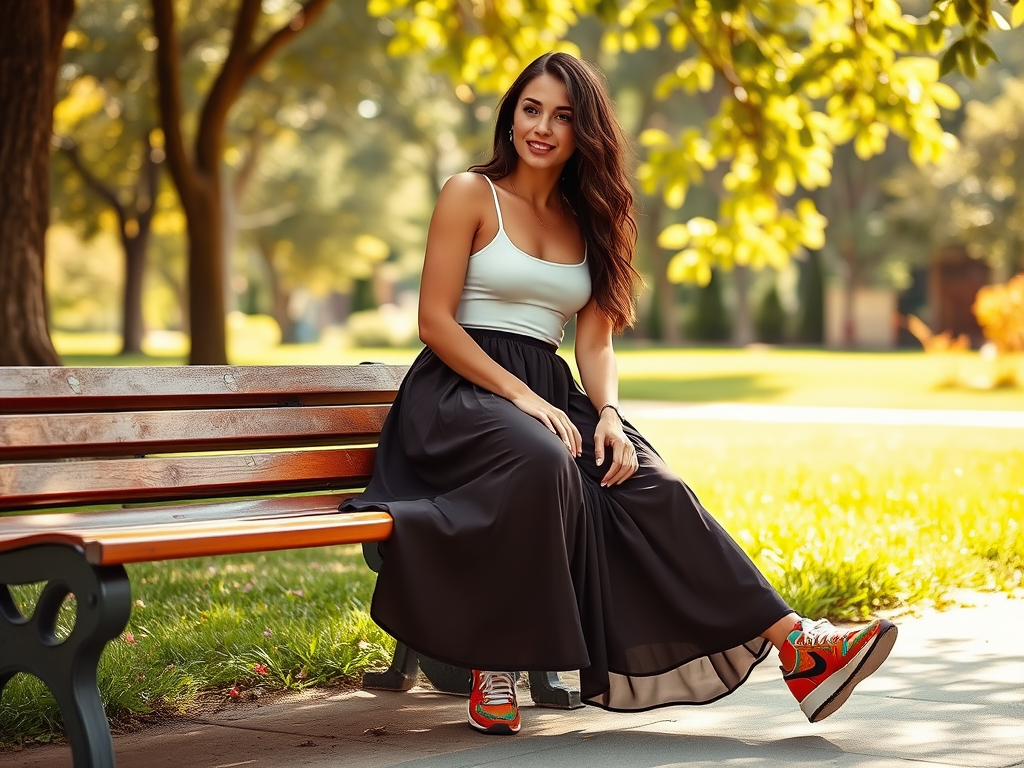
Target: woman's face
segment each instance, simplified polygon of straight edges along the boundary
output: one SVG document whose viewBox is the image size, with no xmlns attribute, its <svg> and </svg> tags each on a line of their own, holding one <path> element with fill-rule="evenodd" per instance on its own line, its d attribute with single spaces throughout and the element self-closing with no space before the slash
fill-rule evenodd
<svg viewBox="0 0 1024 768">
<path fill-rule="evenodd" d="M 568 161 L 575 149 L 574 117 L 566 89 L 560 81 L 545 72 L 527 83 L 520 96 L 513 115 L 513 135 L 515 147 L 521 159 L 529 166 L 538 169 L 560 167 Z"/>
</svg>

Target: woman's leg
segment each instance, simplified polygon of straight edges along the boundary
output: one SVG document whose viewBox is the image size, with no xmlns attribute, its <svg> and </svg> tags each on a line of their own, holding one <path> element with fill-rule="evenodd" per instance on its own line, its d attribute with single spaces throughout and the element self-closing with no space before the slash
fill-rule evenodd
<svg viewBox="0 0 1024 768">
<path fill-rule="evenodd" d="M 770 641 L 777 650 L 781 650 L 795 626 L 800 621 L 800 617 L 793 611 L 779 620 L 763 633 L 761 636 Z"/>
</svg>

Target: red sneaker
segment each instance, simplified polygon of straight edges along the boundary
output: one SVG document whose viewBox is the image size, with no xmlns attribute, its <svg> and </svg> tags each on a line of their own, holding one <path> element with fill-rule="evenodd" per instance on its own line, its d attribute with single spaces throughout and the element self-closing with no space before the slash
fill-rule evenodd
<svg viewBox="0 0 1024 768">
<path fill-rule="evenodd" d="M 835 712 L 849 697 L 856 685 L 875 671 L 886 659 L 896 639 L 898 627 L 886 620 L 876 620 L 860 629 L 844 630 L 836 628 L 826 620 L 813 621 L 802 618 L 796 625 L 779 652 L 784 679 L 810 722 L 818 722 Z"/>
<path fill-rule="evenodd" d="M 515 688 L 517 674 L 509 672 L 493 672 L 472 670 L 473 684 L 469 704 L 469 724 L 475 729 L 487 734 L 502 734 L 509 735 L 518 733 L 521 726 Z"/>
</svg>

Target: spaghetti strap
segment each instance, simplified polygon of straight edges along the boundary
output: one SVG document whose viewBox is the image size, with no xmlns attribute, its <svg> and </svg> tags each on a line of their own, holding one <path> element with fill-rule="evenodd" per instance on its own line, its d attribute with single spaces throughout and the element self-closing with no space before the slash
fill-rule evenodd
<svg viewBox="0 0 1024 768">
<path fill-rule="evenodd" d="M 495 186 L 489 177 L 484 174 L 480 174 L 487 182 L 491 188 L 492 194 L 494 199 L 497 215 L 499 227 L 499 231 L 503 231 L 503 223 L 502 216 L 495 187 Z"/>
</svg>

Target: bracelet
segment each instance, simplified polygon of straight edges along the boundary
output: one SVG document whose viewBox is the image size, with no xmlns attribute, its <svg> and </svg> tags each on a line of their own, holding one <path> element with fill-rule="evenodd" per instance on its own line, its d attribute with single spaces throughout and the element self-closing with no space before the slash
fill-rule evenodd
<svg viewBox="0 0 1024 768">
<path fill-rule="evenodd" d="M 608 403 L 599 408 L 599 419 L 603 414 L 604 410 L 610 408 L 615 412 L 619 419 L 620 423 L 624 423 L 624 420 L 620 411 L 618 407 L 612 403 Z"/>
</svg>

